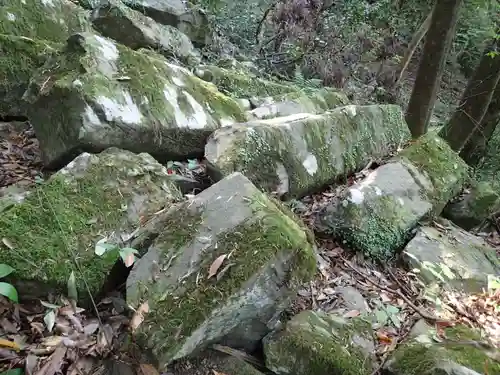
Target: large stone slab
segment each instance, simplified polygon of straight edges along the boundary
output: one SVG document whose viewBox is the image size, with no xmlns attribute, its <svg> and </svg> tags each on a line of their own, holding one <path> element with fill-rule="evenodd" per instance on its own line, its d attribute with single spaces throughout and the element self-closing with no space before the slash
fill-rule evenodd
<svg viewBox="0 0 500 375">
<path fill-rule="evenodd" d="M 134 51 L 109 39 L 88 33 L 79 33 L 69 38 L 64 49 L 51 57 L 33 78 L 24 98 L 29 104 L 28 112 L 40 143 L 44 163 L 50 167 L 56 167 L 66 162 L 81 151 L 98 151 L 112 146 L 137 152 L 147 152 L 161 160 L 202 155 L 206 139 L 213 130 L 221 126 L 245 119 L 245 114 L 236 102 L 222 94 L 213 86 L 195 77 L 186 69 L 170 64 L 160 55 Z"/>
<path fill-rule="evenodd" d="M 137 341 L 155 355 L 162 370 L 169 363 L 206 347 L 212 343 L 219 343 L 236 348 L 254 350 L 262 338 L 272 330 L 278 316 L 289 304 L 296 293 L 299 284 L 311 279 L 317 266 L 310 233 L 306 233 L 297 219 L 278 202 L 271 201 L 240 173 L 233 173 L 190 200 L 160 215 L 138 235 L 133 247 L 148 251 L 135 265 L 127 281 L 127 302 L 136 308 L 143 302 L 149 302 L 149 312 L 135 334 Z M 226 258 L 213 277 L 209 277 L 216 261 L 224 254 Z"/>
<path fill-rule="evenodd" d="M 94 296 L 98 293 L 110 270 L 118 259 L 117 253 L 107 253 L 100 257 L 94 253 L 94 247 L 99 240 L 108 237 L 107 242 L 122 245 L 126 239 L 140 224 L 141 220 L 146 220 L 152 215 L 166 206 L 183 199 L 164 167 L 147 154 L 134 154 L 125 150 L 109 149 L 97 155 L 84 153 L 71 162 L 68 166 L 55 174 L 46 182 L 39 185 L 16 203 L 6 207 L 0 216 L 0 238 L 5 238 L 12 246 L 3 246 L 0 252 L 0 263 L 8 264 L 14 268 L 14 284 L 18 286 L 20 296 L 26 298 L 34 293 L 39 297 L 45 292 L 52 289 L 65 292 L 69 276 L 74 270 L 80 298 L 88 298 L 84 278 Z M 76 257 L 79 267 L 74 266 Z"/>
<path fill-rule="evenodd" d="M 242 172 L 258 187 L 269 192 L 275 191 L 280 195 L 299 196 L 341 177 L 346 176 L 365 166 L 370 159 L 385 156 L 408 139 L 410 134 L 399 107 L 391 105 L 384 106 L 371 105 L 367 106 L 348 106 L 337 108 L 323 115 L 300 114 L 230 126 L 218 130 L 209 138 L 205 151 L 206 159 L 224 175 L 236 171 Z"/>
<path fill-rule="evenodd" d="M 185 34 L 198 46 L 204 46 L 212 42 L 212 31 L 206 13 L 198 6 L 194 5 L 190 2 L 181 0 L 121 0 L 128 6 L 150 17 L 161 24 L 173 26 Z"/>
<path fill-rule="evenodd" d="M 251 73 L 248 69 L 227 69 L 212 65 L 202 65 L 194 73 L 200 78 L 214 84 L 222 91 L 227 94 L 237 98 L 265 97 L 282 95 L 288 93 L 296 93 L 300 90 L 291 84 L 287 84 L 283 82 L 278 82 L 264 79 L 255 74 Z"/>
<path fill-rule="evenodd" d="M 69 0 L 2 0 L 0 16 L 0 34 L 8 35 L 21 36 L 55 42 L 64 42 L 72 33 L 91 30 L 91 24 L 88 16 L 88 12 Z"/>
<path fill-rule="evenodd" d="M 438 136 L 430 134 L 420 139 L 386 164 L 373 171 L 363 180 L 354 184 L 348 188 L 319 213 L 318 230 L 338 237 L 354 249 L 362 252 L 368 256 L 382 260 L 392 257 L 411 236 L 419 221 L 431 214 L 439 214 L 446 203 L 461 190 L 468 177 L 468 168 L 462 159 Z"/>
<path fill-rule="evenodd" d="M 327 374 L 370 375 L 373 370 L 373 354 L 375 349 L 372 337 L 372 330 L 369 324 L 359 319 L 349 321 L 335 315 L 321 312 L 303 311 L 287 322 L 285 329 L 271 334 L 264 339 L 264 350 L 266 365 L 270 370 L 279 375 L 308 375 Z"/>
<path fill-rule="evenodd" d="M 459 286 L 464 283 L 474 285 L 480 285 L 487 290 L 488 275 L 500 275 L 500 260 L 496 254 L 496 250 L 487 244 L 483 239 L 465 231 L 446 220 L 442 220 L 442 224 L 438 227 L 424 226 L 419 229 L 416 235 L 406 246 L 402 253 L 403 258 L 410 268 L 418 270 L 418 275 L 425 283 L 430 284 L 436 282 Z"/>
<path fill-rule="evenodd" d="M 252 119 L 266 119 L 287 116 L 302 113 L 320 114 L 337 107 L 347 105 L 349 101 L 346 95 L 340 92 L 326 88 L 317 90 L 312 93 L 307 94 L 298 92 L 282 95 L 272 98 L 272 102 L 260 106 L 248 112 Z"/>
<path fill-rule="evenodd" d="M 481 333 L 462 325 L 444 329 L 445 342 L 435 342 L 435 327 L 427 325 L 424 321 L 418 321 L 414 328 L 405 342 L 401 343 L 391 355 L 384 366 L 384 373 L 391 375 L 413 375 L 418 374 L 439 375 L 443 374 L 458 375 L 477 375 L 484 374 L 486 368 L 488 374 L 500 374 L 500 363 L 492 358 L 497 354 L 495 348 L 487 349 L 475 344 L 482 341 Z"/>
<path fill-rule="evenodd" d="M 500 210 L 500 191 L 496 190 L 490 183 L 484 181 L 482 182 L 473 181 L 471 185 L 459 196 L 447 204 L 443 211 L 442 215 L 453 222 L 466 230 L 470 230 L 479 226 L 483 223 L 494 213 Z"/>
<path fill-rule="evenodd" d="M 115 40 L 134 50 L 141 48 L 150 48 L 160 53 L 169 58 L 176 58 L 187 64 L 196 64 L 199 59 L 196 55 L 190 39 L 176 28 L 172 26 L 159 24 L 149 17 L 124 5 L 121 1 L 113 0 L 102 4 L 92 11 L 91 17 L 93 25 L 102 35 Z"/>
<path fill-rule="evenodd" d="M 0 116 L 26 116 L 26 106 L 22 99 L 22 97 L 28 86 L 30 78 L 35 71 L 45 63 L 47 55 L 59 45 L 55 43 L 37 39 L 33 39 L 21 36 L 6 35 L 0 34 L 0 77 Z"/>
</svg>

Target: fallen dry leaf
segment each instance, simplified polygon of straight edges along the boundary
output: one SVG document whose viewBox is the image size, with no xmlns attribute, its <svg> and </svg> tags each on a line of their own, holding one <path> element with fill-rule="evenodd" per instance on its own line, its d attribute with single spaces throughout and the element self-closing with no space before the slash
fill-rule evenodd
<svg viewBox="0 0 500 375">
<path fill-rule="evenodd" d="M 214 260 L 215 261 L 211 264 L 208 275 L 208 279 L 216 275 L 224 260 L 226 259 L 227 255 L 228 254 L 222 254 Z"/>
<path fill-rule="evenodd" d="M 348 312 L 343 315 L 344 318 L 352 318 L 356 317 L 360 315 L 360 311 L 356 310 L 352 310 Z"/>
<path fill-rule="evenodd" d="M 67 352 L 67 348 L 63 346 L 59 346 L 54 352 L 48 359 L 47 361 L 41 369 L 34 374 L 37 375 L 54 375 L 61 370 L 61 366 L 63 365 L 63 360 Z"/>
<path fill-rule="evenodd" d="M 148 301 L 145 301 L 145 302 L 141 304 L 137 310 L 135 312 L 130 322 L 130 327 L 133 333 L 140 325 L 144 320 L 144 314 L 145 314 L 149 312 L 149 305 Z"/>
<path fill-rule="evenodd" d="M 212 369 L 212 370 L 214 374 L 215 375 L 226 375 L 225 373 L 217 371 L 214 369 Z"/>
<path fill-rule="evenodd" d="M 388 344 L 392 343 L 392 338 L 390 337 L 385 333 L 381 331 L 377 331 L 376 334 L 377 338 L 381 343 Z"/>
<path fill-rule="evenodd" d="M 7 340 L 3 339 L 0 338 L 0 347 L 12 349 L 16 351 L 18 351 L 21 349 L 18 344 L 12 341 Z"/>
</svg>

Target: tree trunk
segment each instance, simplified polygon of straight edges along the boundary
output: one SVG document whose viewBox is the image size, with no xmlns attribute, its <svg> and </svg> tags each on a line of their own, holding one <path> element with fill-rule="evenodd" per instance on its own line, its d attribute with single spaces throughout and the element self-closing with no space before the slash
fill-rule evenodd
<svg viewBox="0 0 500 375">
<path fill-rule="evenodd" d="M 500 121 L 500 82 L 499 82 L 494 93 L 487 110 L 477 129 L 463 148 L 460 153 L 460 156 L 471 166 L 476 167 L 480 162 L 485 152 L 488 143 L 496 127 Z"/>
<path fill-rule="evenodd" d="M 483 118 L 487 111 L 500 78 L 500 54 L 490 55 L 488 53 L 496 48 L 497 40 L 493 40 L 485 50 L 479 64 L 476 68 L 474 73 L 468 83 L 458 107 L 453 114 L 450 120 L 439 133 L 445 139 L 456 152 L 460 152 L 465 145 L 469 143 L 468 152 L 473 151 L 473 147 L 478 143 L 483 136 L 484 129 L 480 128 Z"/>
<path fill-rule="evenodd" d="M 424 46 L 423 55 L 419 65 L 416 79 L 406 114 L 406 120 L 414 138 L 417 138 L 427 132 L 428 123 L 431 116 L 447 53 L 450 47 L 455 31 L 455 27 L 457 22 L 458 12 L 463 0 L 437 0 L 432 15 L 431 24 L 429 28 Z"/>
</svg>

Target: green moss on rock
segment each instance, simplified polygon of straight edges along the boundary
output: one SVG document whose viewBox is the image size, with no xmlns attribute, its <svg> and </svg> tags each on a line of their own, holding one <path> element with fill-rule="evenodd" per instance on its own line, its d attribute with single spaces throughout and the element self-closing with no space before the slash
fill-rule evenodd
<svg viewBox="0 0 500 375">
<path fill-rule="evenodd" d="M 60 158 L 76 149 L 98 150 L 113 146 L 137 152 L 148 152 L 162 160 L 202 154 L 205 140 L 214 129 L 225 124 L 245 120 L 246 116 L 236 101 L 223 95 L 212 85 L 194 76 L 187 70 L 169 63 L 160 55 L 135 51 L 102 37 L 87 33 L 73 35 L 64 50 L 52 56 L 46 64 L 32 80 L 24 99 L 30 103 L 28 116 L 39 119 L 34 125 L 42 148 L 45 162 L 49 165 L 58 164 Z"/>
<path fill-rule="evenodd" d="M 247 98 L 255 96 L 274 96 L 292 92 L 297 92 L 299 89 L 290 84 L 279 83 L 263 79 L 244 71 L 230 70 L 213 66 L 201 66 L 197 72 L 198 76 L 203 79 L 214 84 L 226 94 L 236 98 Z"/>
<path fill-rule="evenodd" d="M 4 0 L 2 3 L 2 10 L 0 13 L 0 34 L 12 35 L 57 42 L 64 42 L 73 32 L 87 31 L 91 30 L 91 25 L 88 19 L 88 14 L 81 8 L 70 1 L 64 0 Z"/>
<path fill-rule="evenodd" d="M 434 212 L 439 214 L 449 200 L 460 192 L 464 185 L 470 178 L 468 166 L 449 146 L 442 138 L 431 132 L 419 138 L 415 143 L 408 147 L 399 154 L 399 158 L 405 160 L 414 166 L 432 182 L 433 190 L 427 189 L 427 197 L 434 205 Z"/>
<path fill-rule="evenodd" d="M 486 365 L 488 372 L 492 374 L 500 373 L 500 364 L 487 356 L 483 350 L 472 345 L 462 344 L 455 344 L 450 341 L 443 344 L 435 343 L 424 344 L 414 341 L 403 345 L 396 351 L 389 365 L 391 372 L 397 375 L 413 375 L 441 373 L 438 369 L 446 368 L 450 366 L 449 361 L 453 362 L 471 369 L 482 374 Z M 449 340 L 462 341 L 479 340 L 478 334 L 467 327 L 463 326 L 458 326 L 451 328 L 447 328 L 444 333 Z"/>
<path fill-rule="evenodd" d="M 14 249 L 3 249 L 0 253 L 0 263 L 10 264 L 15 270 L 14 279 L 39 281 L 40 285 L 47 284 L 64 291 L 71 272 L 75 272 L 80 297 L 84 299 L 88 297 L 85 280 L 93 296 L 98 292 L 111 268 L 117 260 L 117 253 L 106 253 L 100 257 L 94 253 L 94 247 L 97 241 L 113 233 L 131 233 L 139 224 L 139 212 L 147 217 L 155 212 L 169 199 L 173 201 L 182 199 L 180 193 L 165 181 L 168 177 L 152 169 L 142 168 L 137 159 L 112 159 L 103 154 L 99 157 L 87 155 L 81 156 L 78 160 L 83 161 L 90 157 L 91 165 L 83 171 L 60 172 L 44 183 L 37 186 L 21 203 L 13 205 L 0 216 L 0 237 L 9 239 L 14 245 Z M 134 199 L 143 203 L 138 213 L 133 207 Z M 163 179 L 165 182 L 162 189 L 159 184 Z M 102 160 L 101 166 L 95 160 Z M 147 193 L 147 197 L 140 196 Z"/>
<path fill-rule="evenodd" d="M 364 375 L 372 373 L 372 364 L 369 358 L 373 349 L 373 343 L 371 337 L 371 326 L 359 318 L 349 322 L 339 317 L 320 312 L 304 311 L 287 323 L 285 330 L 271 335 L 264 340 L 264 351 L 266 359 L 266 366 L 279 375 L 297 374 L 306 375 L 312 375 L 332 373 L 337 373 L 347 375 Z"/>
<path fill-rule="evenodd" d="M 312 278 L 316 271 L 316 261 L 309 237 L 294 221 L 264 195 L 252 187 L 252 195 L 232 199 L 240 201 L 234 207 L 235 212 L 225 219 L 230 222 L 238 217 L 241 222 L 235 226 L 224 224 L 225 229 L 220 233 L 213 229 L 221 226 L 213 218 L 224 213 L 211 212 L 213 205 L 219 204 L 207 197 L 218 189 L 216 184 L 204 192 L 208 203 L 202 201 L 195 203 L 187 202 L 165 216 L 169 226 L 162 225 L 165 229 L 153 243 L 145 258 L 157 259 L 159 269 L 168 272 L 156 281 L 141 279 L 140 291 L 136 291 L 137 283 L 135 278 L 129 280 L 133 287 L 127 297 L 129 303 L 139 305 L 141 301 L 148 300 L 150 311 L 137 332 L 137 341 L 151 350 L 162 366 L 177 358 L 183 357 L 213 336 L 219 338 L 236 328 L 235 324 L 242 318 L 242 324 L 249 324 L 249 320 L 255 319 L 254 304 L 259 301 L 250 302 L 257 296 L 266 301 L 259 312 L 260 320 L 269 313 L 270 303 L 265 296 L 274 288 L 275 278 L 273 268 L 277 267 L 283 292 L 271 292 L 278 303 L 288 299 L 287 290 L 293 291 L 302 283 Z M 222 254 L 228 255 L 227 264 L 231 264 L 219 277 L 207 278 L 211 265 Z M 223 191 L 217 200 L 227 200 L 226 194 L 235 195 L 229 191 Z M 202 257 L 196 253 L 201 243 L 203 247 Z M 238 208 L 242 198 L 247 208 Z M 229 183 L 224 180 L 218 183 Z M 206 231 L 210 228 L 209 236 Z"/>
<path fill-rule="evenodd" d="M 21 36 L 5 35 L 0 34 L 0 116 L 20 116 L 25 115 L 26 109 L 22 97 L 28 86 L 30 78 L 35 70 L 44 64 L 47 54 L 51 53 L 58 45 L 54 43 L 42 40 L 26 38 Z"/>
</svg>

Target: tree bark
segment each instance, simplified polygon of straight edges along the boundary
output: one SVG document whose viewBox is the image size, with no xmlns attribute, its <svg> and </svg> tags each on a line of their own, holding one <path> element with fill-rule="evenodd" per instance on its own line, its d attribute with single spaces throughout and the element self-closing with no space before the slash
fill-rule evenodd
<svg viewBox="0 0 500 375">
<path fill-rule="evenodd" d="M 487 145 L 498 124 L 500 121 L 500 81 L 496 88 L 487 110 L 478 127 L 467 143 L 460 152 L 460 156 L 472 167 L 476 167 L 480 162 L 485 153 Z"/>
<path fill-rule="evenodd" d="M 468 151 L 462 154 L 466 155 L 471 152 L 474 152 L 474 148 L 483 136 L 485 124 L 482 121 L 490 105 L 494 93 L 500 79 L 500 54 L 496 54 L 492 57 L 488 53 L 496 48 L 497 42 L 495 38 L 484 51 L 480 62 L 468 83 L 458 107 L 453 114 L 449 122 L 440 130 L 440 136 L 444 138 L 456 152 L 460 152 L 468 143 Z"/>
<path fill-rule="evenodd" d="M 436 97 L 447 53 L 450 48 L 455 31 L 458 15 L 462 0 L 437 0 L 432 15 L 431 24 L 429 28 L 424 46 L 423 55 L 420 62 L 415 83 L 413 88 L 406 115 L 406 120 L 414 139 L 426 133 Z"/>
</svg>

